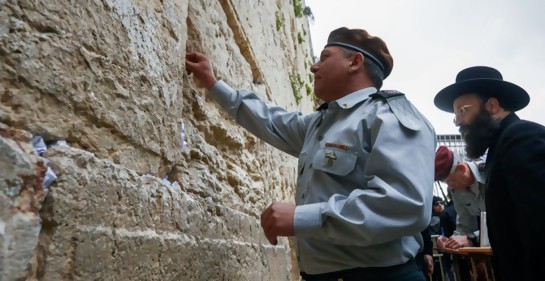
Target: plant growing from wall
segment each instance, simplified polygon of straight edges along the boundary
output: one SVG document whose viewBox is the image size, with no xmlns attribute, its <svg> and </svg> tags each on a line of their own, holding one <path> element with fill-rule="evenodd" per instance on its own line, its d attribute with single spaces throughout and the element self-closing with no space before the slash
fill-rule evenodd
<svg viewBox="0 0 545 281">
<path fill-rule="evenodd" d="M 295 16 L 298 18 L 304 17 L 303 16 L 303 8 L 302 1 L 300 0 L 293 0 L 294 12 Z"/>
<path fill-rule="evenodd" d="M 304 8 L 302 12 L 303 14 L 304 15 L 311 20 L 314 21 L 314 19 L 315 19 L 310 7 L 308 6 L 304 7 Z"/>
<path fill-rule="evenodd" d="M 305 84 L 307 95 L 312 97 L 313 95 L 313 91 L 312 87 L 308 84 L 305 83 Z"/>
<path fill-rule="evenodd" d="M 297 81 L 299 85 L 299 89 L 300 88 L 305 84 L 303 80 L 302 79 L 300 74 L 297 74 Z"/>
<path fill-rule="evenodd" d="M 290 82 L 295 100 L 298 106 L 302 98 L 302 96 L 299 90 L 301 87 L 298 82 L 295 75 L 291 74 L 289 76 Z"/>
<path fill-rule="evenodd" d="M 315 96 L 317 95 L 312 95 L 311 99 L 312 98 L 313 105 L 314 103 L 315 110 L 317 110 L 319 106 L 318 101 L 318 97 Z"/>
<path fill-rule="evenodd" d="M 302 32 L 298 32 L 298 43 L 301 44 L 304 42 L 304 39 L 301 33 Z"/>
<path fill-rule="evenodd" d="M 276 30 L 279 31 L 283 27 L 284 23 L 283 15 L 277 11 L 276 14 Z"/>
</svg>

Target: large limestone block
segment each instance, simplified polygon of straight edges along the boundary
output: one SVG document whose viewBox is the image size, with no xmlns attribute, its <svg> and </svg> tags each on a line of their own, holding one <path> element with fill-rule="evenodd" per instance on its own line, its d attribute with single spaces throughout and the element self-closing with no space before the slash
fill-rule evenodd
<svg viewBox="0 0 545 281">
<path fill-rule="evenodd" d="M 204 89 L 199 88 L 192 79 L 187 79 L 188 92 L 183 96 L 184 110 L 182 114 L 186 131 L 188 146 L 184 154 L 186 162 L 180 163 L 170 176 L 180 181 L 183 189 L 231 206 L 246 213 L 258 215 L 270 202 L 281 200 L 293 201 L 293 190 L 296 178 L 296 158 L 288 155 L 273 148 L 252 136 L 238 125 L 206 96 Z M 276 10 L 284 11 L 289 19 L 289 11 L 293 11 L 292 6 L 260 1 L 256 2 L 225 1 L 193 1 L 189 2 L 188 27 L 188 50 L 198 50 L 209 56 L 213 62 L 217 78 L 223 79 L 235 88 L 246 88 L 255 91 L 262 99 L 274 102 L 291 110 L 296 110 L 295 103 L 289 80 L 290 71 L 297 69 L 293 63 L 297 53 L 289 49 L 283 49 L 279 42 L 286 39 L 283 32 L 277 32 L 274 23 Z M 265 72 L 266 79 L 253 84 L 255 78 Z"/>
<path fill-rule="evenodd" d="M 188 50 L 198 50 L 210 56 L 216 68 L 216 75 L 223 79 L 236 88 L 247 88 L 255 90 L 263 99 L 271 101 L 292 110 L 299 110 L 305 113 L 310 113 L 314 109 L 313 94 L 307 91 L 307 87 L 313 87 L 309 77 L 312 58 L 308 28 L 308 23 L 305 18 L 294 18 L 292 4 L 288 1 L 256 1 L 234 0 L 210 1 L 191 1 L 189 5 L 188 26 Z M 301 100 L 297 102 L 294 95 L 301 95 Z M 283 26 L 277 28 L 277 21 Z M 299 43 L 299 36 L 304 41 Z M 297 93 L 292 90 L 294 86 Z"/>
<path fill-rule="evenodd" d="M 73 146 L 82 148 L 142 173 L 166 173 L 171 163 L 180 161 L 180 127 L 183 61 L 187 35 L 187 1 L 144 1 L 118 0 L 96 1 L 24 1 L 7 0 L 2 6 L 0 13 L 1 22 L 0 55 L 0 120 L 43 136 L 47 140 L 65 139 Z"/>
<path fill-rule="evenodd" d="M 252 67 L 253 79 L 265 84 L 265 89 L 270 100 L 289 109 L 297 109 L 307 114 L 314 109 L 313 93 L 307 91 L 307 86 L 312 87 L 313 83 L 309 80 L 310 68 L 312 61 L 312 55 L 308 22 L 306 17 L 297 18 L 294 14 L 294 1 L 259 1 L 237 0 L 220 0 L 229 21 L 230 25 L 236 36 L 237 42 L 245 57 Z M 296 102 L 294 94 L 300 95 L 302 99 Z M 298 93 L 293 92 L 293 86 Z"/>
<path fill-rule="evenodd" d="M 30 213 L 7 213 L 11 227 L 5 222 L 0 229 L 14 237 L 10 229 L 19 229 L 18 235 L 30 243 L 19 249 L 24 258 L 8 259 L 16 263 L 16 276 L 28 276 L 46 280 L 290 280 L 289 246 L 284 239 L 278 247 L 268 246 L 258 222 L 260 212 L 273 201 L 292 201 L 297 173 L 297 159 L 273 148 L 247 133 L 222 112 L 184 72 L 183 56 L 187 50 L 198 50 L 210 55 L 215 64 L 216 75 L 235 87 L 252 89 L 265 100 L 308 113 L 314 104 L 302 85 L 297 85 L 304 98 L 299 103 L 295 101 L 291 79 L 298 76 L 308 83 L 308 49 L 297 38 L 307 24 L 301 19 L 294 19 L 292 3 L 286 0 L 266 1 L 221 0 L 217 1 L 150 1 L 138 0 L 58 1 L 0 0 L 0 121 L 42 136 L 47 140 L 65 139 L 73 148 L 56 148 L 46 153 L 60 179 L 51 188 L 42 214 L 44 219 L 39 238 L 38 252 L 30 269 L 28 261 L 40 227 L 37 215 Z M 155 176 L 165 176 L 180 183 L 181 189 L 163 185 Z M 185 124 L 187 147 L 180 153 L 180 125 Z M 32 161 L 13 164 L 18 170 L 34 165 Z M 277 17 L 283 18 L 282 28 L 276 29 Z M 15 180 L 14 171 L 5 171 L 5 176 Z M 7 234 L 0 237 L 0 244 L 7 245 Z M 29 147 L 27 141 L 18 144 Z"/>
<path fill-rule="evenodd" d="M 288 242 L 284 239 L 278 247 L 269 246 L 262 232 L 257 218 L 209 200 L 191 195 L 178 188 L 162 184 L 159 179 L 151 176 L 140 176 L 133 171 L 100 159 L 85 151 L 67 147 L 59 147 L 48 150 L 45 154 L 58 176 L 57 182 L 51 187 L 42 212 L 44 223 L 39 247 L 37 277 L 42 280 L 60 280 L 64 278 L 77 280 L 289 280 L 290 259 Z"/>
<path fill-rule="evenodd" d="M 213 104 L 205 103 L 203 95 L 195 95 L 183 116 L 207 115 L 204 120 L 194 119 L 186 123 L 186 128 L 188 143 L 185 154 L 187 161 L 175 167 L 171 174 L 173 179 L 179 180 L 182 188 L 186 191 L 228 206 L 246 213 L 258 216 L 265 207 L 273 201 L 293 201 L 293 189 L 296 184 L 296 173 L 297 159 L 278 150 L 250 135 L 232 121 L 230 117 L 221 115 Z"/>
<path fill-rule="evenodd" d="M 38 242 L 38 237 L 41 226 L 38 211 L 45 193 L 42 184 L 44 174 L 47 169 L 42 158 L 34 155 L 31 143 L 31 135 L 27 132 L 11 129 L 4 124 L 0 123 L 0 280 L 3 281 L 24 279 L 27 274 L 27 268 L 31 265 Z"/>
</svg>

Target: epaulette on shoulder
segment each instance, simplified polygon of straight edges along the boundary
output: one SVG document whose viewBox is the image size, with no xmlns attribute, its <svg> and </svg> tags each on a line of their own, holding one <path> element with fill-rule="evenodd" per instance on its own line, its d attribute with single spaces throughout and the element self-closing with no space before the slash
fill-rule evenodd
<svg viewBox="0 0 545 281">
<path fill-rule="evenodd" d="M 371 98 L 376 98 L 389 99 L 397 97 L 404 96 L 404 94 L 398 91 L 394 90 L 382 90 L 370 95 Z"/>
<path fill-rule="evenodd" d="M 421 128 L 422 121 L 419 114 L 415 108 L 412 105 L 406 98 L 404 94 L 398 91 L 392 90 L 383 90 L 369 96 L 373 99 L 382 99 L 387 103 L 394 114 L 402 125 L 407 128 L 414 131 L 419 131 Z"/>
</svg>

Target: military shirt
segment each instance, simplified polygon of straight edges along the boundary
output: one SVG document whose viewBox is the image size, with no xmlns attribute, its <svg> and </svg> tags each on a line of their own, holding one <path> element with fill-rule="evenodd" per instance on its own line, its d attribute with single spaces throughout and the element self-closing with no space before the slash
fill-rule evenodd
<svg viewBox="0 0 545 281">
<path fill-rule="evenodd" d="M 452 198 L 457 214 L 457 224 L 455 232 L 454 230 L 454 235 L 465 235 L 470 232 L 473 232 L 478 238 L 480 233 L 479 228 L 481 211 L 485 211 L 485 186 L 486 178 L 484 172 L 477 167 L 485 162 L 486 158 L 483 158 L 477 161 L 466 162 L 475 178 L 475 182 L 468 187 L 467 190 L 452 190 Z"/>
<path fill-rule="evenodd" d="M 435 133 L 431 125 L 403 95 L 390 99 L 371 96 L 378 91 L 372 87 L 359 90 L 328 104 L 328 109 L 306 115 L 296 112 L 290 112 L 260 100 L 256 94 L 243 90 L 234 90 L 222 81 L 218 81 L 208 94 L 241 125 L 256 136 L 277 148 L 298 158 L 298 176 L 295 198 L 296 206 L 294 220 L 294 227 L 297 244 L 297 254 L 300 270 L 308 274 L 319 274 L 360 267 L 385 267 L 404 263 L 416 256 L 423 244 L 420 232 L 429 224 L 433 189 L 435 146 Z"/>
</svg>

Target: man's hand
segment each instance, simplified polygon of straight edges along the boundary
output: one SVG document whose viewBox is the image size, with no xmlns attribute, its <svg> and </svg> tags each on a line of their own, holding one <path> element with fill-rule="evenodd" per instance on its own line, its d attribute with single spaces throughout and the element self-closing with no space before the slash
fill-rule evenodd
<svg viewBox="0 0 545 281">
<path fill-rule="evenodd" d="M 427 265 L 427 270 L 428 268 L 427 275 L 430 276 L 433 274 L 434 266 L 434 264 L 433 257 L 430 255 L 426 255 L 428 254 L 424 255 L 424 261 Z"/>
<path fill-rule="evenodd" d="M 296 206 L 292 204 L 288 203 L 278 202 L 273 202 L 269 207 L 265 209 L 261 215 L 261 225 L 264 231 L 265 235 L 271 244 L 275 245 L 278 243 L 277 238 L 279 236 L 294 236 L 294 215 Z"/>
<path fill-rule="evenodd" d="M 475 182 L 475 179 L 467 163 L 458 163 L 454 171 L 448 175 L 448 176 L 445 180 L 449 188 L 457 190 L 465 190 L 469 186 Z"/>
<path fill-rule="evenodd" d="M 442 235 L 437 238 L 437 248 L 441 250 L 445 249 L 446 248 L 446 244 L 448 240 L 449 239 Z"/>
<path fill-rule="evenodd" d="M 209 58 L 198 52 L 194 52 L 192 53 L 186 53 L 185 58 L 186 71 L 189 75 L 193 73 L 195 77 L 199 82 L 202 86 L 209 90 L 213 87 L 217 80 L 214 75 L 213 72 L 212 64 Z"/>
<path fill-rule="evenodd" d="M 467 247 L 472 245 L 472 243 L 468 238 L 466 235 L 454 235 L 449 238 L 448 239 L 445 245 L 446 248 L 453 249 L 458 249 L 463 247 Z"/>
</svg>

